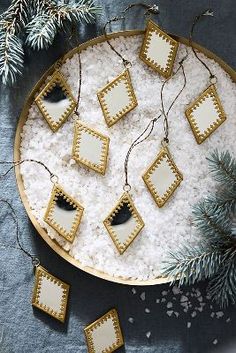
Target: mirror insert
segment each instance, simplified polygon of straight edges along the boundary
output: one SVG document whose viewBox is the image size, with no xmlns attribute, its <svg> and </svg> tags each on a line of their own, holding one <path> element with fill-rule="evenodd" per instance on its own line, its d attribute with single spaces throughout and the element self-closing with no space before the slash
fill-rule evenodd
<svg viewBox="0 0 236 353">
<path fill-rule="evenodd" d="M 144 226 L 144 223 L 135 206 L 131 197 L 129 193 L 125 192 L 120 199 L 115 207 L 103 222 L 108 232 L 112 239 L 120 254 L 124 254 L 123 253 L 140 232 Z"/>
<path fill-rule="evenodd" d="M 183 179 L 182 173 L 178 169 L 171 157 L 167 148 L 163 148 L 155 160 L 147 170 L 143 176 L 143 179 L 153 198 L 158 206 L 158 207 L 162 207 L 164 205 L 180 184 Z"/>
<path fill-rule="evenodd" d="M 41 266 L 37 266 L 35 274 L 35 283 L 32 301 L 32 305 L 45 312 L 63 323 L 65 320 L 68 298 L 70 286 L 60 280 L 49 273 Z"/>
<path fill-rule="evenodd" d="M 36 104 L 49 125 L 53 132 L 56 132 L 74 110 L 76 105 L 76 102 L 68 85 L 66 81 L 60 72 L 56 71 L 50 80 L 45 87 L 35 99 Z"/>
<path fill-rule="evenodd" d="M 63 190 L 59 185 L 54 185 L 51 196 L 45 216 L 44 221 L 57 231 L 60 235 L 64 237 L 68 242 L 73 242 L 83 214 L 84 209 L 81 204 L 66 193 Z"/>
<path fill-rule="evenodd" d="M 226 120 L 226 116 L 218 95 L 214 84 L 212 84 L 189 106 L 185 113 L 190 125 L 196 140 L 199 145 L 208 137 Z"/>
<path fill-rule="evenodd" d="M 127 68 L 125 71 L 112 81 L 106 85 L 103 89 L 98 92 L 97 94 L 103 113 L 106 122 L 109 128 L 130 111 L 136 107 L 138 103 L 134 92 L 130 76 L 129 70 Z"/>
<path fill-rule="evenodd" d="M 75 125 L 74 139 L 73 143 L 72 156 L 75 161 L 100 173 L 104 175 L 106 171 L 107 162 L 108 158 L 109 145 L 110 139 L 106 136 L 78 121 Z"/>
<path fill-rule="evenodd" d="M 166 33 L 161 30 L 153 21 L 149 20 L 147 26 L 143 43 L 141 48 L 140 55 L 140 59 L 160 74 L 166 78 L 171 76 L 178 48 L 178 42 L 171 37 Z"/>
<path fill-rule="evenodd" d="M 100 353 L 104 352 L 109 353 L 113 352 L 124 344 L 123 338 L 120 326 L 118 315 L 116 310 L 112 309 L 107 313 L 84 329 L 85 334 L 87 342 L 88 350 L 89 353 Z"/>
</svg>

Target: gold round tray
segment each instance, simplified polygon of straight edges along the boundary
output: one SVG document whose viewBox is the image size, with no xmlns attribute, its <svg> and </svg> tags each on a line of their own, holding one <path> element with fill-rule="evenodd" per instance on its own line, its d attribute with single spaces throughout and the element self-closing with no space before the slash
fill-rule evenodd
<svg viewBox="0 0 236 353">
<path fill-rule="evenodd" d="M 30 219 L 36 229 L 41 236 L 52 249 L 63 258 L 71 264 L 84 271 L 90 274 L 108 281 L 135 286 L 133 285 L 153 285 L 167 283 L 169 279 L 160 277 L 150 280 L 142 281 L 119 277 L 114 277 L 101 271 L 95 269 L 87 266 L 83 266 L 78 260 L 76 260 L 63 249 L 59 245 L 56 241 L 50 238 L 47 233 L 38 223 L 31 210 L 28 200 L 24 191 L 24 186 L 19 166 L 15 166 L 15 170 L 17 182 L 21 198 Z M 34 100 L 35 95 L 46 79 L 48 75 L 52 74 L 54 70 L 54 65 L 48 69 L 34 87 L 28 98 L 27 98 L 20 116 L 16 132 L 14 148 L 14 160 L 20 160 L 21 156 L 20 154 L 21 136 L 22 130 L 28 115 L 28 111 Z M 211 52 L 195 43 L 193 43 L 194 47 L 208 57 L 215 60 L 231 77 L 234 82 L 236 82 L 236 72 L 221 59 Z M 76 52 L 81 51 L 89 47 L 105 41 L 105 36 L 100 36 L 84 43 L 70 51 L 62 58 L 62 62 L 65 62 L 65 60 L 72 57 Z M 127 31 L 123 31 L 109 34 L 109 38 L 116 38 L 120 36 L 126 37 L 144 34 L 144 31 L 140 30 L 131 30 Z M 178 37 L 171 35 L 181 43 L 189 45 L 187 38 Z"/>
</svg>

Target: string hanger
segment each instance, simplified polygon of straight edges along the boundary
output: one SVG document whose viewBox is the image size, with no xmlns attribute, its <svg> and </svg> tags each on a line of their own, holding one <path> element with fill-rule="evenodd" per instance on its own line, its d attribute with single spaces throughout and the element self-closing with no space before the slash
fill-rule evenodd
<svg viewBox="0 0 236 353">
<path fill-rule="evenodd" d="M 204 60 L 200 58 L 196 50 L 193 45 L 193 37 L 195 28 L 197 24 L 201 19 L 202 18 L 206 16 L 211 17 L 215 16 L 214 15 L 213 11 L 211 9 L 207 9 L 200 14 L 195 17 L 190 31 L 189 40 L 189 44 L 195 56 L 199 61 L 205 67 L 209 74 L 209 78 L 211 83 L 213 84 L 217 82 L 217 78 L 213 73 L 209 67 Z"/>
<path fill-rule="evenodd" d="M 0 175 L 0 180 L 4 178 L 11 170 L 17 166 L 22 164 L 26 162 L 35 163 L 40 165 L 44 167 L 47 172 L 49 173 L 50 177 L 50 181 L 54 184 L 56 184 L 57 183 L 59 179 L 57 175 L 51 172 L 49 168 L 42 162 L 34 159 L 22 159 L 24 160 L 12 161 L 0 161 L 0 165 L 11 165 L 9 169 L 4 173 Z"/>
<path fill-rule="evenodd" d="M 19 221 L 16 213 L 14 209 L 11 204 L 7 200 L 3 199 L 0 198 L 0 202 L 3 203 L 5 203 L 7 205 L 11 212 L 11 216 L 15 224 L 16 228 L 16 238 L 18 247 L 8 246 L 3 246 L 6 248 L 13 248 L 18 249 L 31 259 L 33 267 L 35 268 L 39 266 L 40 265 L 40 261 L 36 255 L 32 255 L 28 250 L 26 250 L 22 244 L 20 237 L 19 225 Z"/>
<path fill-rule="evenodd" d="M 159 10 L 157 5 L 156 4 L 150 5 L 143 3 L 134 3 L 129 5 L 122 11 L 120 16 L 116 16 L 112 18 L 106 22 L 103 28 L 103 32 L 107 43 L 110 47 L 113 52 L 120 58 L 121 58 L 123 64 L 125 68 L 130 68 L 132 65 L 132 63 L 124 57 L 123 57 L 121 53 L 117 51 L 110 41 L 106 30 L 107 26 L 113 22 L 124 20 L 125 18 L 126 13 L 132 8 L 137 7 L 141 7 L 145 9 L 144 16 L 149 16 L 152 14 L 159 14 Z"/>
<path fill-rule="evenodd" d="M 186 48 L 186 55 L 179 61 L 179 65 L 177 69 L 172 76 L 168 78 L 162 83 L 161 90 L 161 107 L 160 114 L 156 117 L 151 120 L 143 131 L 132 143 L 126 155 L 124 166 L 125 184 L 124 182 L 123 190 L 127 192 L 131 191 L 131 186 L 129 182 L 128 169 L 129 158 L 131 153 L 133 149 L 141 143 L 148 139 L 148 138 L 152 133 L 155 125 L 157 121 L 159 121 L 163 114 L 164 118 L 163 123 L 164 137 L 162 141 L 162 145 L 166 146 L 165 145 L 169 143 L 169 130 L 168 117 L 171 110 L 185 88 L 187 82 L 185 70 L 183 64 L 188 56 L 188 52 Z M 163 94 L 164 88 L 167 82 L 176 75 L 181 69 L 184 79 L 183 86 L 177 94 L 171 103 L 167 111 L 166 110 L 164 104 L 164 99 Z"/>
</svg>

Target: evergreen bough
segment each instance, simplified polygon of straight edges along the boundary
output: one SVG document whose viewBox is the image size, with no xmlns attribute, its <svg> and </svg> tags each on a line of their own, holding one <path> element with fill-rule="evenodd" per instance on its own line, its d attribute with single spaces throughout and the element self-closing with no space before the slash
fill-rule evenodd
<svg viewBox="0 0 236 353">
<path fill-rule="evenodd" d="M 56 35 L 59 31 L 65 31 L 69 24 L 73 26 L 81 22 L 90 23 L 94 21 L 97 15 L 101 11 L 100 7 L 96 6 L 94 0 L 13 0 L 10 6 L 0 17 L 0 76 L 3 84 L 12 84 L 16 81 L 17 75 L 22 74 L 24 65 L 24 53 L 23 44 L 35 50 L 47 49 L 53 42 Z"/>
<path fill-rule="evenodd" d="M 193 217 L 194 225 L 198 230 L 200 237 L 199 243 L 195 246 L 184 245 L 174 253 L 170 253 L 164 264 L 162 275 L 166 276 L 171 280 L 172 284 L 177 281 L 180 286 L 186 284 L 193 284 L 198 281 L 209 279 L 208 292 L 215 301 L 223 307 L 236 302 L 236 161 L 228 151 L 220 153 L 216 149 L 207 160 L 209 163 L 209 168 L 213 177 L 218 183 L 219 189 L 214 195 L 210 195 L 206 198 L 198 203 L 193 209 Z"/>
</svg>

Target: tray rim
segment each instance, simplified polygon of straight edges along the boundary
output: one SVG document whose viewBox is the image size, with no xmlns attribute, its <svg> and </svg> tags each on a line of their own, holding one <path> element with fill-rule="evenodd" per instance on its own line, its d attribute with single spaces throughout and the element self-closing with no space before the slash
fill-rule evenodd
<svg viewBox="0 0 236 353">
<path fill-rule="evenodd" d="M 116 283 L 134 286 L 147 286 L 167 283 L 171 281 L 171 278 L 162 277 L 158 277 L 154 279 L 146 280 L 139 280 L 120 277 L 121 276 L 115 277 L 104 272 L 91 267 L 82 265 L 79 260 L 75 259 L 56 242 L 56 240 L 50 238 L 46 231 L 38 223 L 35 217 L 32 213 L 27 197 L 24 191 L 24 186 L 22 177 L 20 171 L 20 166 L 15 166 L 15 174 L 18 188 L 21 200 L 26 210 L 27 214 L 33 225 L 38 233 L 50 247 L 53 250 L 62 258 L 72 265 L 85 272 L 101 279 Z M 54 70 L 54 63 L 40 78 L 26 98 L 21 112 L 19 118 L 15 135 L 14 148 L 14 160 L 20 160 L 20 149 L 22 129 L 28 116 L 28 111 L 34 99 L 35 95 L 44 81 Z M 194 42 L 193 46 L 209 58 L 215 60 L 231 78 L 236 83 L 236 71 L 211 51 Z M 91 46 L 96 45 L 105 41 L 104 35 L 89 40 L 72 49 L 59 59 L 63 63 L 70 58 L 76 53 L 85 49 Z M 108 38 L 127 37 L 144 34 L 145 30 L 138 30 L 130 30 L 114 32 L 108 34 Z M 168 33 L 181 43 L 189 46 L 189 40 L 185 38 Z"/>
</svg>

